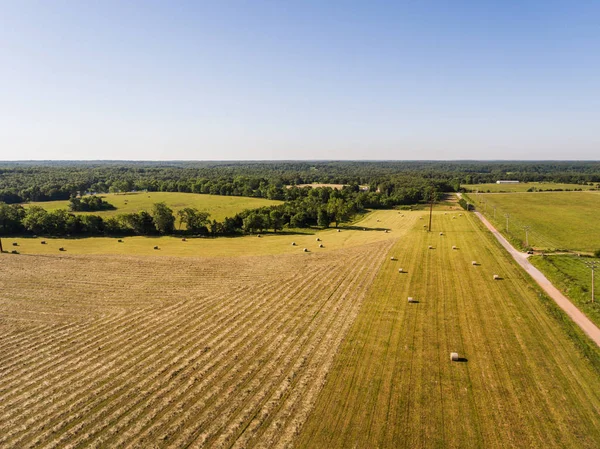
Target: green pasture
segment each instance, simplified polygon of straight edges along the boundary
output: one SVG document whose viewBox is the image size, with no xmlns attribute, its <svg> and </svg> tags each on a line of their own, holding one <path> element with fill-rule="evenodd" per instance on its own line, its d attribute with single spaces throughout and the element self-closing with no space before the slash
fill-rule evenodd
<svg viewBox="0 0 600 449">
<path fill-rule="evenodd" d="M 385 261 L 354 323 L 341 347 L 323 389 L 295 447 L 304 448 L 441 448 L 474 447 L 497 448 L 600 448 L 600 350 L 542 294 L 474 215 L 438 214 L 434 218 L 434 233 L 423 232 L 419 219 L 384 257 Z M 461 360 L 450 362 L 450 352 L 457 352 Z M 407 303 L 409 295 L 419 303 Z M 502 280 L 492 280 L 496 273 Z"/>
<path fill-rule="evenodd" d="M 589 190 L 597 186 L 595 185 L 587 185 L 543 182 L 528 182 L 530 183 L 507 184 L 485 183 L 487 184 L 464 184 L 460 186 L 468 192 L 494 193 L 509 192 L 526 192 L 531 188 L 542 191 L 555 190 L 559 189 L 564 190 L 574 190 L 576 189 Z"/>
<path fill-rule="evenodd" d="M 543 193 L 509 194 L 469 194 L 469 198 L 474 201 L 479 211 L 483 213 L 502 232 L 506 234 L 506 214 L 509 214 L 508 223 L 509 237 L 516 243 L 524 246 L 526 237 L 524 227 L 529 225 L 529 245 L 540 250 L 567 250 L 587 252 L 593 252 L 600 248 L 600 192 L 548 192 Z"/>
<path fill-rule="evenodd" d="M 283 202 L 259 198 L 212 195 L 172 192 L 135 192 L 137 193 L 113 194 L 104 194 L 98 195 L 114 206 L 115 210 L 88 212 L 76 212 L 83 214 L 87 213 L 107 217 L 120 214 L 138 212 L 143 210 L 151 211 L 154 203 L 165 202 L 174 212 L 187 207 L 196 208 L 201 211 L 205 211 L 211 214 L 210 218 L 221 222 L 225 217 L 231 217 L 244 210 L 279 204 Z M 24 206 L 39 205 L 49 211 L 59 209 L 68 209 L 69 201 L 37 202 L 29 203 Z"/>
<path fill-rule="evenodd" d="M 545 274 L 552 283 L 556 287 L 560 290 L 583 312 L 598 326 L 600 326 L 600 259 L 584 257 L 580 257 L 573 255 L 550 255 L 545 257 L 537 256 L 531 257 L 530 261 Z M 595 272 L 595 303 L 591 301 L 592 282 L 591 275 L 591 269 L 584 264 L 593 261 L 597 262 L 597 268 Z"/>
</svg>

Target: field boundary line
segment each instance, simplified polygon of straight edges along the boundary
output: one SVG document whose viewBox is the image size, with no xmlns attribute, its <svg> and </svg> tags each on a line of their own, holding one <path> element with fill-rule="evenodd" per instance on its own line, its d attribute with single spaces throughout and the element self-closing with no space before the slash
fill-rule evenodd
<svg viewBox="0 0 600 449">
<path fill-rule="evenodd" d="M 490 231 L 513 258 L 536 282 L 555 302 L 583 331 L 587 335 L 600 347 L 600 329 L 564 295 L 553 285 L 543 273 L 529 262 L 527 255 L 522 253 L 513 247 L 479 211 L 474 213 Z"/>
</svg>

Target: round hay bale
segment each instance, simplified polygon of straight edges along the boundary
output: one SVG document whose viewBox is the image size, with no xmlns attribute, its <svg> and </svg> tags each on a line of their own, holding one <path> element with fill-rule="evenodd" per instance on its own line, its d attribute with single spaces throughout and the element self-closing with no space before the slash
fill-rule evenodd
<svg viewBox="0 0 600 449">
<path fill-rule="evenodd" d="M 17 242 L 13 242 L 12 245 L 13 246 L 18 246 L 18 243 Z"/>
<path fill-rule="evenodd" d="M 458 353 L 454 352 L 450 353 L 450 360 L 453 361 L 458 361 L 459 359 Z"/>
<path fill-rule="evenodd" d="M 317 237 L 316 240 L 317 241 L 321 241 L 321 239 Z"/>
<path fill-rule="evenodd" d="M 44 245 L 46 244 L 46 240 L 45 242 L 44 240 L 40 242 L 43 246 Z"/>
<path fill-rule="evenodd" d="M 118 239 L 118 243 L 123 243 L 123 240 L 122 239 Z"/>
<path fill-rule="evenodd" d="M 308 250 L 309 249 L 305 248 L 304 247 L 303 252 L 308 252 Z"/>
<path fill-rule="evenodd" d="M 261 234 L 258 234 L 257 237 L 260 238 L 262 237 Z"/>
<path fill-rule="evenodd" d="M 493 277 L 494 280 L 499 280 L 500 278 L 500 276 L 496 274 L 494 274 Z"/>
<path fill-rule="evenodd" d="M 12 250 L 11 253 L 14 254 L 18 254 L 20 253 L 16 250 Z"/>
<path fill-rule="evenodd" d="M 403 273 L 404 272 L 403 268 L 399 268 L 398 271 L 399 273 Z"/>
<path fill-rule="evenodd" d="M 452 246 L 452 249 L 455 250 L 458 248 L 456 246 Z"/>
<path fill-rule="evenodd" d="M 159 249 L 159 246 L 153 246 L 155 247 L 152 249 L 157 250 Z"/>
<path fill-rule="evenodd" d="M 433 246 L 429 245 L 428 249 L 433 249 Z"/>
<path fill-rule="evenodd" d="M 392 256 L 391 259 L 393 261 L 397 260 L 396 259 L 396 257 Z"/>
<path fill-rule="evenodd" d="M 440 232 L 439 235 L 442 236 L 444 235 L 443 232 Z"/>
<path fill-rule="evenodd" d="M 296 246 L 296 243 L 294 242 L 293 241 L 291 245 L 293 246 Z"/>
<path fill-rule="evenodd" d="M 417 301 L 412 297 L 408 297 L 408 302 L 410 303 L 414 303 Z"/>
<path fill-rule="evenodd" d="M 60 251 L 65 251 L 65 248 L 64 247 L 60 247 L 59 250 Z"/>
<path fill-rule="evenodd" d="M 341 229 L 338 229 L 337 231 L 338 233 L 341 232 Z"/>
<path fill-rule="evenodd" d="M 324 246 L 325 245 L 321 244 L 320 243 L 319 248 L 324 248 Z"/>
<path fill-rule="evenodd" d="M 385 233 L 389 233 L 389 229 L 388 231 L 386 228 Z"/>
<path fill-rule="evenodd" d="M 477 262 L 476 261 L 472 261 L 472 265 L 475 266 L 477 265 Z"/>
<path fill-rule="evenodd" d="M 183 241 L 181 242 L 185 242 L 188 240 L 185 238 L 180 239 Z"/>
</svg>

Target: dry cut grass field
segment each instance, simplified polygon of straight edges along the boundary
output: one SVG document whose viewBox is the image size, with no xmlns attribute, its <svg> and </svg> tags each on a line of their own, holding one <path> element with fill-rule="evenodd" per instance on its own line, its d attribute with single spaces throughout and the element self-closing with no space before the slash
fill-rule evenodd
<svg viewBox="0 0 600 449">
<path fill-rule="evenodd" d="M 294 440 L 313 405 L 340 345 L 394 239 L 329 252 L 236 258 L 172 258 L 166 257 L 1 255 L 0 268 L 0 447 L 22 448 L 135 447 L 284 447 Z"/>
</svg>

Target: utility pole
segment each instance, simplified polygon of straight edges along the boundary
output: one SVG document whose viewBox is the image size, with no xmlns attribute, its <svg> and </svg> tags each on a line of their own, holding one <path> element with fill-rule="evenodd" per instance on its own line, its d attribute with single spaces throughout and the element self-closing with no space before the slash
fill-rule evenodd
<svg viewBox="0 0 600 449">
<path fill-rule="evenodd" d="M 525 229 L 526 239 L 526 246 L 529 247 L 528 235 L 529 229 L 530 231 L 530 226 L 523 226 L 524 231 Z"/>
<path fill-rule="evenodd" d="M 584 262 L 584 263 L 587 267 L 591 269 L 592 275 L 592 279 L 591 300 L 593 304 L 594 302 L 594 276 L 595 268 L 598 267 L 598 262 L 594 261 L 590 262 Z"/>
<path fill-rule="evenodd" d="M 509 230 L 509 222 L 510 214 L 506 213 L 505 215 L 506 221 L 506 231 L 508 234 Z"/>
</svg>

